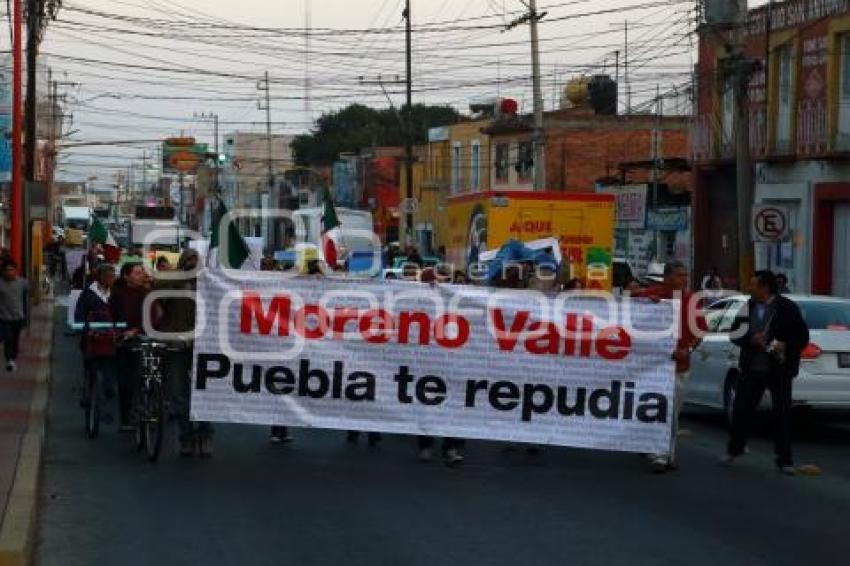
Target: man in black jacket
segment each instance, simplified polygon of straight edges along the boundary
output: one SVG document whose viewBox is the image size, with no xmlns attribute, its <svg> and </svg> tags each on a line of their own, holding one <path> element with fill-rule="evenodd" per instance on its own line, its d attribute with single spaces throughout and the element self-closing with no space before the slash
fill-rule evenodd
<svg viewBox="0 0 850 566">
<path fill-rule="evenodd" d="M 778 283 L 771 271 L 757 271 L 751 281 L 751 298 L 736 318 L 732 333 L 732 341 L 741 348 L 739 367 L 741 371 L 733 411 L 731 434 L 724 463 L 732 464 L 744 451 L 755 412 L 766 389 L 770 390 L 774 425 L 774 439 L 777 469 L 783 473 L 793 475 L 795 470 L 791 451 L 791 421 L 792 383 L 799 370 L 801 352 L 809 342 L 809 330 L 798 306 L 791 300 L 779 294 Z"/>
</svg>

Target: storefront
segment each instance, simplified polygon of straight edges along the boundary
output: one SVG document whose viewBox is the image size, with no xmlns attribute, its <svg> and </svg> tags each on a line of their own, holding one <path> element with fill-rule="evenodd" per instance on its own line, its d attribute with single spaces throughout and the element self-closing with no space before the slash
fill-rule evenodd
<svg viewBox="0 0 850 566">
<path fill-rule="evenodd" d="M 659 185 L 656 192 L 648 184 L 634 184 L 630 185 L 599 185 L 596 191 L 615 195 L 617 214 L 615 234 L 615 256 L 628 262 L 634 274 L 638 277 L 645 277 L 651 262 L 666 263 L 673 260 L 683 261 L 690 271 L 692 264 L 691 225 L 691 208 L 687 204 L 687 199 L 669 192 L 666 185 Z"/>
<path fill-rule="evenodd" d="M 780 205 L 788 213 L 789 235 L 779 243 L 756 243 L 755 268 L 768 269 L 787 275 L 791 290 L 795 292 L 850 297 L 850 201 L 850 165 L 837 160 L 810 160 L 790 163 L 767 163 L 758 165 L 755 192 L 755 202 Z"/>
</svg>

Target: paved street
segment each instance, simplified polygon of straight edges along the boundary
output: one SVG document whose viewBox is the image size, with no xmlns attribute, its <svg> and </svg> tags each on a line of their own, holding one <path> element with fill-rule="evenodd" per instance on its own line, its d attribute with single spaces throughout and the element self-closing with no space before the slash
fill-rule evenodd
<svg viewBox="0 0 850 566">
<path fill-rule="evenodd" d="M 40 566 L 185 564 L 262 565 L 606 564 L 771 565 L 838 562 L 850 552 L 847 521 L 850 516 L 850 428 L 834 423 L 807 424 L 798 434 L 799 463 L 817 463 L 825 471 L 821 477 L 781 478 L 771 467 L 768 442 L 762 436 L 751 443 L 754 454 L 732 471 L 716 465 L 725 434 L 716 417 L 689 417 L 681 451 L 682 471 L 662 477 L 651 476 L 639 456 L 551 448 L 536 457 L 493 443 L 472 443 L 466 464 L 456 469 L 416 461 L 412 439 L 390 437 L 379 450 L 345 445 L 342 432 L 295 430 L 296 443 L 286 446 L 271 446 L 264 429 L 240 426 L 219 426 L 213 461 L 179 460 L 172 444 L 157 465 L 150 465 L 131 450 L 130 439 L 108 429 L 97 442 L 84 439 L 82 416 L 72 389 L 80 369 L 76 338 L 65 337 L 63 324 L 56 324 L 52 390 L 37 560 Z"/>
</svg>

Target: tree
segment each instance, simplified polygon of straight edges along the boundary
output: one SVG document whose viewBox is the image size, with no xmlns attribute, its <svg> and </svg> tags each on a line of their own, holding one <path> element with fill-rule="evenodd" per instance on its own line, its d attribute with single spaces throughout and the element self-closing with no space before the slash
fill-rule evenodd
<svg viewBox="0 0 850 566">
<path fill-rule="evenodd" d="M 37 97 L 36 83 L 37 79 L 37 59 L 38 51 L 49 21 L 55 20 L 62 4 L 62 0 L 25 0 L 25 12 L 27 27 L 26 63 L 27 77 L 27 83 L 25 105 L 25 114 L 26 118 L 25 129 L 26 150 L 25 155 L 24 170 L 25 180 L 32 181 L 35 177 L 35 154 L 37 131 L 37 119 L 36 115 Z"/>
<path fill-rule="evenodd" d="M 367 147 L 378 146 L 402 146 L 405 140 L 406 130 L 403 120 L 404 109 L 375 109 L 359 104 L 352 104 L 337 111 L 323 114 L 316 122 L 316 126 L 311 133 L 297 136 L 291 144 L 296 163 L 301 166 L 329 165 L 338 159 L 340 153 L 356 153 Z M 435 106 L 416 104 L 412 109 L 414 144 L 427 143 L 429 128 L 449 125 L 463 120 L 464 116 L 449 106 Z"/>
</svg>

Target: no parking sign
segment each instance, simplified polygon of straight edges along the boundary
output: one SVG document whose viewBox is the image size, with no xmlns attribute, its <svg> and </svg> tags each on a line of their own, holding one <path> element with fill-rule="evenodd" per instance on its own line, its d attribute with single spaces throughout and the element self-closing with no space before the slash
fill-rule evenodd
<svg viewBox="0 0 850 566">
<path fill-rule="evenodd" d="M 754 204 L 752 211 L 752 221 L 753 239 L 757 242 L 777 242 L 786 239 L 789 233 L 789 212 L 787 207 L 779 205 L 767 204 Z"/>
</svg>

